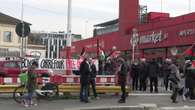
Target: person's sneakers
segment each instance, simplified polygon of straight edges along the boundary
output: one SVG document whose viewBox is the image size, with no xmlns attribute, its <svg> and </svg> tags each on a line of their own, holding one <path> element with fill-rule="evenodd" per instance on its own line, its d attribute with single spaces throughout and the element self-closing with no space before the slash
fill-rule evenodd
<svg viewBox="0 0 195 110">
<path fill-rule="evenodd" d="M 83 102 L 87 103 L 91 103 L 90 102 L 89 100 L 87 100 Z"/>
<path fill-rule="evenodd" d="M 173 96 L 171 96 L 170 99 L 173 100 Z"/>
<path fill-rule="evenodd" d="M 99 100 L 101 98 L 97 96 L 97 97 L 94 98 L 97 100 Z"/>
<path fill-rule="evenodd" d="M 85 101 L 80 99 L 80 102 L 84 102 Z"/>
<path fill-rule="evenodd" d="M 126 101 L 122 99 L 121 99 L 117 102 L 120 103 L 125 103 Z"/>
<path fill-rule="evenodd" d="M 173 101 L 175 100 L 171 101 L 174 103 L 178 103 L 178 101 Z"/>
<path fill-rule="evenodd" d="M 190 101 L 195 101 L 195 100 L 194 96 L 193 98 L 190 98 Z"/>
<path fill-rule="evenodd" d="M 29 107 L 29 105 L 26 100 L 23 100 L 23 103 L 24 107 Z"/>
<path fill-rule="evenodd" d="M 186 99 L 185 95 L 182 95 L 183 102 L 184 101 L 186 101 Z"/>
<path fill-rule="evenodd" d="M 28 108 L 30 106 L 28 104 L 24 104 L 24 107 Z"/>
<path fill-rule="evenodd" d="M 30 105 L 35 106 L 39 105 L 38 104 L 33 102 L 32 100 L 30 103 Z"/>
</svg>

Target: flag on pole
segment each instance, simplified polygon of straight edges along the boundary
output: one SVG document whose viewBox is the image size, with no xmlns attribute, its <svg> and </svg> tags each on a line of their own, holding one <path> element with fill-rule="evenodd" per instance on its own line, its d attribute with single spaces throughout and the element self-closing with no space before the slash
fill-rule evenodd
<svg viewBox="0 0 195 110">
<path fill-rule="evenodd" d="M 99 59 L 101 60 L 105 60 L 105 54 L 103 50 L 104 49 L 99 48 Z"/>
<path fill-rule="evenodd" d="M 184 55 L 194 56 L 193 55 L 193 48 L 191 47 L 187 49 L 184 53 Z"/>
<path fill-rule="evenodd" d="M 84 47 L 83 46 L 80 56 L 83 57 L 84 56 L 86 52 L 86 48 Z"/>
<path fill-rule="evenodd" d="M 183 52 L 182 56 L 185 56 L 185 59 L 188 60 L 195 60 L 195 45 L 193 44 L 192 46 L 187 49 L 187 50 Z"/>
<path fill-rule="evenodd" d="M 192 45 L 192 46 L 185 51 L 184 52 L 182 55 L 185 55 L 185 60 L 191 60 L 192 64 L 192 66 L 191 67 L 195 69 L 195 53 L 194 55 L 195 51 L 195 44 Z"/>
</svg>

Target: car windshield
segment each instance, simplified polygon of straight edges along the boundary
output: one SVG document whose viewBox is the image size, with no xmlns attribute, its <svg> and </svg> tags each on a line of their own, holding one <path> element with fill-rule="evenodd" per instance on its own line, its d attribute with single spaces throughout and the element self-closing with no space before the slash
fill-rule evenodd
<svg viewBox="0 0 195 110">
<path fill-rule="evenodd" d="M 4 64 L 4 67 L 11 68 L 19 68 L 21 66 L 17 63 L 19 62 L 8 62 Z"/>
</svg>

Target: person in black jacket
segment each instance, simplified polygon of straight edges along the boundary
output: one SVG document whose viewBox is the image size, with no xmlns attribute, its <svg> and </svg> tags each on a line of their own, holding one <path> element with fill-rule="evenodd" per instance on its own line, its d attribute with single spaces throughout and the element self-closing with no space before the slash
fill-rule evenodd
<svg viewBox="0 0 195 110">
<path fill-rule="evenodd" d="M 83 102 L 88 103 L 89 102 L 88 97 L 88 85 L 89 81 L 90 67 L 89 63 L 87 58 L 86 58 L 81 62 L 80 67 L 80 85 L 81 85 L 80 89 L 81 87 L 80 92 L 80 101 Z"/>
<path fill-rule="evenodd" d="M 146 83 L 148 82 L 146 82 L 148 74 L 147 68 L 148 70 L 146 60 L 147 59 L 143 58 L 141 60 L 141 63 L 139 67 L 140 67 L 140 73 L 139 71 L 140 78 L 139 76 L 140 84 L 140 89 L 139 87 L 140 91 L 146 91 L 147 85 Z"/>
<path fill-rule="evenodd" d="M 184 66 L 186 66 L 185 71 L 185 86 L 188 90 L 188 91 L 185 95 L 187 98 L 189 96 L 190 99 L 193 100 L 195 99 L 195 95 L 194 91 L 195 85 L 195 68 L 192 67 L 192 62 L 190 61 L 189 63 Z"/>
<path fill-rule="evenodd" d="M 119 58 L 118 60 L 120 64 L 118 75 L 119 75 L 119 85 L 120 83 L 122 93 L 121 98 L 118 102 L 121 103 L 125 103 L 126 99 L 126 82 L 128 71 L 128 66 L 124 59 L 123 58 Z"/>
<path fill-rule="evenodd" d="M 90 66 L 91 69 L 90 68 L 91 71 L 90 72 L 89 86 L 90 86 L 90 84 L 91 84 L 93 92 L 94 97 L 97 99 L 99 99 L 98 95 L 97 97 L 96 86 L 96 79 L 95 81 L 96 77 L 97 70 L 95 64 L 93 63 L 93 59 L 91 58 L 89 58 L 89 62 Z M 90 97 L 90 93 L 89 91 L 89 95 Z M 89 88 L 90 88 L 90 87 L 89 87 Z"/>
<path fill-rule="evenodd" d="M 138 90 L 138 85 L 139 71 L 139 66 L 137 62 L 133 62 L 133 64 L 131 66 L 131 70 L 130 74 L 132 79 L 132 90 Z"/>
<path fill-rule="evenodd" d="M 163 64 L 162 67 L 163 76 L 164 80 L 164 85 L 167 92 L 168 90 L 169 82 L 168 78 L 170 74 L 169 65 L 170 64 L 168 64 L 170 59 L 167 58 Z"/>
<path fill-rule="evenodd" d="M 150 91 L 152 94 L 153 90 L 153 85 L 155 88 L 155 92 L 158 93 L 158 79 L 159 67 L 155 60 L 156 59 L 151 59 L 153 60 L 149 63 L 148 68 L 148 72 L 150 80 Z"/>
</svg>

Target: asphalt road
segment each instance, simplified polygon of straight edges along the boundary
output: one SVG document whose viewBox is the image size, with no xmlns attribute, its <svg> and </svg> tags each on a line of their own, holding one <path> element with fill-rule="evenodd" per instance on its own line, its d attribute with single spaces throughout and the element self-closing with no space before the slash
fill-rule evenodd
<svg viewBox="0 0 195 110">
<path fill-rule="evenodd" d="M 129 96 L 125 104 L 118 104 L 117 101 L 119 98 L 119 96 L 107 95 L 102 95 L 99 100 L 92 99 L 90 102 L 91 103 L 81 103 L 78 98 L 74 99 L 68 99 L 62 98 L 50 101 L 46 100 L 41 100 L 38 104 L 38 106 L 34 107 L 25 108 L 24 106 L 17 103 L 11 98 L 11 95 L 5 95 L 1 94 L 0 97 L 0 110 L 62 110 L 67 109 L 65 110 L 70 110 L 74 108 L 93 107 L 115 106 L 134 106 L 136 105 L 149 103 L 152 104 L 156 104 L 160 107 L 176 107 L 181 106 L 181 107 L 185 105 L 190 106 L 195 106 L 195 102 L 187 100 L 188 101 L 183 102 L 180 96 L 179 99 L 179 103 L 175 104 L 171 103 L 170 96 L 171 95 L 167 93 L 161 94 L 154 94 L 146 93 L 148 94 L 138 93 L 134 93 Z"/>
</svg>

